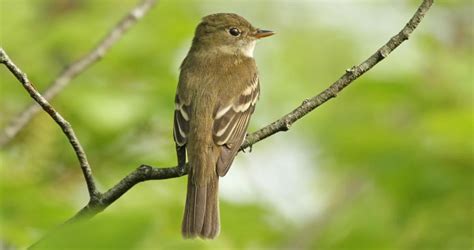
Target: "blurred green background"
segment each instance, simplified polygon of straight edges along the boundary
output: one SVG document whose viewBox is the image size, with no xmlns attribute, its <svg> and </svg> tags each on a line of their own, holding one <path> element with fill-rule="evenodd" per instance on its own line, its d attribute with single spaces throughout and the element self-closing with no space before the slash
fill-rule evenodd
<svg viewBox="0 0 474 250">
<path fill-rule="evenodd" d="M 289 132 L 278 134 L 254 145 L 253 152 L 239 155 L 227 176 L 221 180 L 220 192 L 222 228 L 219 238 L 213 241 L 183 240 L 179 234 L 185 195 L 185 178 L 147 182 L 138 185 L 94 219 L 60 230 L 37 246 L 44 249 L 345 249 L 473 249 L 473 93 L 473 1 L 437 1 L 411 38 L 386 59 L 329 102 L 295 124 Z M 146 17 L 121 39 L 101 61 L 75 79 L 52 103 L 72 124 L 87 153 L 100 187 L 104 191 L 142 163 L 158 166 L 172 166 L 176 163 L 172 135 L 172 112 L 179 65 L 189 48 L 195 26 L 203 15 L 218 12 L 235 12 L 245 17 L 257 27 L 275 30 L 277 35 L 259 42 L 255 54 L 261 77 L 262 95 L 248 130 L 255 131 L 290 111 L 305 99 L 322 91 L 348 68 L 363 61 L 400 29 L 413 14 L 420 1 L 176 1 L 168 0 L 159 2 Z M 7 146 L 0 151 L 0 249 L 21 249 L 31 244 L 75 214 L 88 200 L 86 189 L 76 158 L 60 129 L 47 115 L 41 113 Z M 137 2 L 104 0 L 0 0 L 0 45 L 28 75 L 38 89 L 43 90 L 67 64 L 85 54 Z M 0 128 L 32 101 L 14 77 L 2 67 L 0 71 Z"/>
</svg>

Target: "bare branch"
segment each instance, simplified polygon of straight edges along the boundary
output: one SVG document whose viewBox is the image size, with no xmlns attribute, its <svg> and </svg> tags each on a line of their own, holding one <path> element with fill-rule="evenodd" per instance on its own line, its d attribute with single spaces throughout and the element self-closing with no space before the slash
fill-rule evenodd
<svg viewBox="0 0 474 250">
<path fill-rule="evenodd" d="M 328 88 L 323 91 L 319 94 L 309 99 L 304 100 L 302 104 L 292 111 L 269 125 L 255 132 L 248 136 L 241 147 L 242 150 L 276 133 L 289 130 L 290 126 L 295 122 L 324 103 L 333 98 L 341 91 L 359 77 L 369 70 L 378 63 L 384 59 L 403 42 L 408 39 L 409 35 L 413 32 L 433 3 L 433 0 L 424 0 L 413 16 L 401 31 L 393 37 L 385 44 L 367 59 L 358 65 L 346 70 L 346 72 Z"/>
<path fill-rule="evenodd" d="M 64 69 L 53 81 L 43 94 L 42 94 L 45 99 L 49 101 L 55 97 L 59 93 L 78 75 L 83 72 L 96 62 L 102 58 L 115 43 L 119 41 L 122 36 L 150 10 L 157 0 L 143 0 L 127 13 L 108 33 L 90 52 Z M 4 146 L 10 142 L 32 119 L 41 109 L 39 106 L 33 103 L 12 119 L 4 129 L 0 135 L 0 148 Z"/>
<path fill-rule="evenodd" d="M 30 95 L 41 107 L 44 111 L 48 113 L 55 122 L 59 125 L 69 141 L 75 152 L 85 179 L 89 193 L 90 198 L 92 199 L 96 198 L 99 192 L 98 191 L 93 177 L 92 172 L 85 153 L 69 122 L 62 117 L 49 103 L 35 88 L 30 82 L 27 77 L 10 59 L 3 49 L 0 47 L 0 63 L 4 64 L 8 69 L 18 80 Z"/>
<path fill-rule="evenodd" d="M 91 217 L 102 211 L 119 198 L 138 183 L 150 180 L 160 180 L 174 178 L 183 176 L 187 174 L 187 165 L 183 167 L 177 167 L 179 166 L 164 168 L 156 168 L 146 165 L 141 165 L 121 180 L 114 186 L 104 193 L 100 194 L 100 198 L 95 200 L 91 200 L 88 205 L 83 208 L 67 222 L 71 222 L 86 217 Z"/>
</svg>

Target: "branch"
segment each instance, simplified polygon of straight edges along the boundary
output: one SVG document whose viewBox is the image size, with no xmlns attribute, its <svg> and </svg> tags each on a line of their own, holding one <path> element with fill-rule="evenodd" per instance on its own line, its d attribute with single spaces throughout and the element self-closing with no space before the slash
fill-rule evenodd
<svg viewBox="0 0 474 250">
<path fill-rule="evenodd" d="M 53 81 L 42 95 L 48 102 L 52 99 L 66 87 L 70 82 L 70 81 L 83 72 L 96 62 L 105 56 L 108 51 L 115 43 L 119 41 L 126 32 L 150 10 L 157 0 L 143 0 L 138 4 L 114 26 L 104 38 L 87 54 L 64 69 Z M 25 109 L 9 122 L 0 135 L 0 148 L 1 148 L 10 142 L 32 119 L 41 109 L 39 106 L 34 103 Z"/>
<path fill-rule="evenodd" d="M 76 153 L 88 186 L 89 194 L 91 199 L 88 204 L 66 223 L 74 221 L 78 219 L 89 218 L 102 211 L 118 199 L 135 185 L 143 181 L 164 179 L 180 177 L 187 174 L 187 165 L 183 167 L 156 168 L 146 165 L 142 165 L 122 179 L 113 187 L 104 193 L 101 193 L 96 189 L 91 170 L 86 158 L 86 156 L 71 126 L 48 102 L 30 83 L 25 74 L 9 59 L 4 50 L 0 48 L 0 63 L 4 64 L 22 84 L 35 101 L 45 110 L 62 129 Z M 267 126 L 249 135 L 241 147 L 242 150 L 249 147 L 258 142 L 281 131 L 287 131 L 293 123 L 300 119 L 316 108 L 337 95 L 341 91 L 356 79 L 369 70 L 379 62 L 384 59 L 403 42 L 408 39 L 409 35 L 413 32 L 433 3 L 433 0 L 424 0 L 413 16 L 401 31 L 391 39 L 366 60 L 360 64 L 349 69 L 336 81 L 328 88 L 319 94 L 311 98 L 306 100 L 299 106 L 291 112 Z"/>
<path fill-rule="evenodd" d="M 259 141 L 279 132 L 289 130 L 292 124 L 327 101 L 337 96 L 337 94 L 359 77 L 369 70 L 378 63 L 384 59 L 395 49 L 402 43 L 409 38 L 410 34 L 414 31 L 422 19 L 433 3 L 433 0 L 424 0 L 410 20 L 400 32 L 394 36 L 385 44 L 368 58 L 357 66 L 347 69 L 345 73 L 330 86 L 319 94 L 311 98 L 304 100 L 302 104 L 289 113 L 274 122 L 255 132 L 248 136 L 241 147 L 242 150 L 254 144 Z"/>
<path fill-rule="evenodd" d="M 114 186 L 104 193 L 100 194 L 98 199 L 92 200 L 69 220 L 65 223 L 69 223 L 80 219 L 89 218 L 102 211 L 118 199 L 129 190 L 138 183 L 150 180 L 160 180 L 174 178 L 183 176 L 187 174 L 187 169 L 188 165 L 187 164 L 183 167 L 179 167 L 177 166 L 165 168 L 156 168 L 146 165 L 142 165 L 127 175 Z"/>
<path fill-rule="evenodd" d="M 96 197 L 98 193 L 89 163 L 88 163 L 86 155 L 72 127 L 68 121 L 64 119 L 34 87 L 30 82 L 27 77 L 10 59 L 3 49 L 0 47 L 0 63 L 4 64 L 8 69 L 18 80 L 30 95 L 40 106 L 43 110 L 49 114 L 54 121 L 58 124 L 69 141 L 75 152 L 85 179 L 89 193 L 90 198 Z"/>
</svg>

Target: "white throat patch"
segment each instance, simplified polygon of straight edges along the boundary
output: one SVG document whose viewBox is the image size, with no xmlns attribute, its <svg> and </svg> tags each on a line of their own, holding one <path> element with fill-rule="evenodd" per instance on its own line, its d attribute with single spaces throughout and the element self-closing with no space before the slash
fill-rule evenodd
<svg viewBox="0 0 474 250">
<path fill-rule="evenodd" d="M 221 46 L 217 48 L 219 52 L 222 52 L 228 54 L 233 54 L 240 53 L 245 56 L 248 57 L 253 58 L 254 48 L 255 50 L 256 41 L 252 41 L 245 46 L 238 47 L 237 49 L 237 51 L 235 47 L 227 46 L 228 45 Z"/>
<path fill-rule="evenodd" d="M 253 58 L 254 48 L 255 50 L 256 41 L 254 41 L 250 42 L 247 46 L 244 47 L 243 46 L 241 50 L 244 55 L 248 57 Z"/>
</svg>

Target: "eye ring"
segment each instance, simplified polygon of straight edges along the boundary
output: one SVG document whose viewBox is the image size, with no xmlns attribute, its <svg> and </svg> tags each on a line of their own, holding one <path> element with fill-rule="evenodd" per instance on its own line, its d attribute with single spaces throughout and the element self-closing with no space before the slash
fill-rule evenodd
<svg viewBox="0 0 474 250">
<path fill-rule="evenodd" d="M 240 36 L 241 32 L 238 28 L 232 27 L 228 30 L 228 31 L 230 35 L 235 36 L 235 37 Z"/>
</svg>

